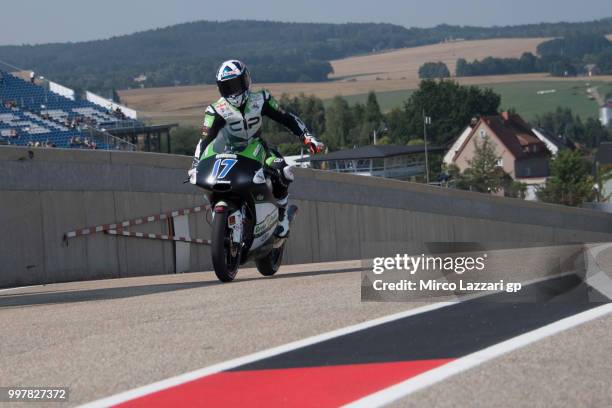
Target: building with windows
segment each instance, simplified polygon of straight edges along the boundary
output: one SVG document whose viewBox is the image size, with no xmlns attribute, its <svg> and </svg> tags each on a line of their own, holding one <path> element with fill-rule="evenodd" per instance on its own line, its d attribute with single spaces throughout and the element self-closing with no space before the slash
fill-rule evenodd
<svg viewBox="0 0 612 408">
<path fill-rule="evenodd" d="M 534 200 L 537 187 L 544 184 L 549 174 L 549 159 L 562 146 L 559 140 L 544 135 L 543 131 L 536 131 L 517 114 L 505 112 L 499 115 L 485 116 L 473 121 L 455 141 L 444 157 L 444 164 L 449 165 L 456 165 L 461 172 L 470 167 L 470 162 L 474 157 L 477 143 L 487 138 L 492 142 L 498 159 L 497 165 L 502 168 L 513 179 L 527 184 L 527 199 Z"/>
<path fill-rule="evenodd" d="M 387 145 L 370 145 L 352 149 L 342 150 L 323 155 L 311 156 L 309 160 L 312 168 L 343 173 L 350 173 L 359 175 L 380 177 L 404 180 L 412 180 L 425 175 L 425 147 L 421 145 L 417 146 Z M 434 146 L 429 146 L 427 150 L 430 157 L 441 154 L 444 149 Z"/>
</svg>

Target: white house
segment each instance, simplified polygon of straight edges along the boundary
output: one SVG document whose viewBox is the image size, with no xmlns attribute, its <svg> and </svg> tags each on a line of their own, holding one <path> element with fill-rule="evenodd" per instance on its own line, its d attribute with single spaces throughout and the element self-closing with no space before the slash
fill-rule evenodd
<svg viewBox="0 0 612 408">
<path fill-rule="evenodd" d="M 535 200 L 537 188 L 544 185 L 549 174 L 548 160 L 562 147 L 560 141 L 555 138 L 546 135 L 541 131 L 535 129 L 522 119 L 519 115 L 503 111 L 500 115 L 482 116 L 476 122 L 472 121 L 455 141 L 443 159 L 444 163 L 448 165 L 455 165 L 461 172 L 468 168 L 476 153 L 476 141 L 489 137 L 496 153 L 498 165 L 513 179 L 527 184 L 526 200 Z"/>
<path fill-rule="evenodd" d="M 446 153 L 443 158 L 443 163 L 448 166 L 453 165 L 455 156 L 459 151 L 464 144 L 466 140 L 471 133 L 473 129 L 472 125 L 465 127 L 465 129 L 455 141 Z"/>
<path fill-rule="evenodd" d="M 612 120 L 612 101 L 607 101 L 604 105 L 600 107 L 600 114 L 599 119 L 603 126 L 608 126 Z"/>
</svg>

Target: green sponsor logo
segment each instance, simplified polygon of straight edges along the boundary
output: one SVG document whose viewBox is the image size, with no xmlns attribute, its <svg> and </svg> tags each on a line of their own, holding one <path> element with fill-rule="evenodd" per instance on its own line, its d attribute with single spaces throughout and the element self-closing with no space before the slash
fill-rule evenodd
<svg viewBox="0 0 612 408">
<path fill-rule="evenodd" d="M 263 220 L 263 221 L 255 226 L 254 231 L 254 237 L 258 237 L 262 235 L 267 231 L 271 229 L 277 221 L 278 219 L 278 212 L 274 212 L 270 214 Z"/>
</svg>

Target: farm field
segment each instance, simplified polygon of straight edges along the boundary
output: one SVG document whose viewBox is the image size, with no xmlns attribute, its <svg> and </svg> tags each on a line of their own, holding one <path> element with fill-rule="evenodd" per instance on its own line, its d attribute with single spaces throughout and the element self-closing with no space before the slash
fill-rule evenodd
<svg viewBox="0 0 612 408">
<path fill-rule="evenodd" d="M 330 61 L 335 72 L 329 77 L 345 80 L 353 79 L 362 80 L 385 79 L 418 78 L 418 70 L 423 63 L 441 61 L 447 64 L 451 73 L 454 74 L 457 59 L 462 58 L 470 61 L 487 57 L 512 58 L 518 58 L 525 52 L 536 54 L 536 47 L 549 38 L 520 38 L 516 39 L 498 39 L 450 42 L 425 46 L 395 50 L 391 51 Z"/>
<path fill-rule="evenodd" d="M 549 77 L 544 74 L 526 74 L 499 76 L 455 78 L 460 83 L 466 85 L 476 85 L 492 88 L 502 95 L 502 108 L 509 108 L 513 107 L 527 119 L 532 119 L 535 115 L 554 110 L 558 106 L 569 107 L 584 118 L 597 116 L 597 103 L 586 96 L 586 78 L 570 78 L 562 79 Z M 204 108 L 218 97 L 216 86 L 210 85 L 201 86 L 139 89 L 119 92 L 123 102 L 136 109 L 153 123 L 178 123 L 182 125 L 199 126 Z M 273 94 L 280 96 L 283 92 L 294 96 L 300 93 L 314 94 L 327 102 L 336 95 L 343 95 L 350 103 L 365 102 L 369 90 L 376 90 L 379 103 L 384 112 L 401 105 L 418 85 L 418 81 L 403 81 L 408 83 L 401 87 L 396 80 L 383 81 L 359 81 L 359 86 L 355 86 L 355 82 L 261 84 L 260 87 L 270 89 Z M 612 76 L 604 76 L 592 81 L 592 86 L 597 86 L 602 96 L 612 92 Z M 538 95 L 537 91 L 555 89 L 555 93 Z"/>
<path fill-rule="evenodd" d="M 604 97 L 612 92 L 612 79 L 605 82 L 599 80 L 589 81 L 583 78 L 572 81 L 568 80 L 521 81 L 504 83 L 482 84 L 483 87 L 491 88 L 502 96 L 501 108 L 505 110 L 513 108 L 526 119 L 530 120 L 541 114 L 555 110 L 558 106 L 570 108 L 578 115 L 584 119 L 589 117 L 598 118 L 598 105 L 596 101 L 589 98 L 586 91 L 588 83 L 592 87 L 597 87 L 598 92 Z M 387 111 L 396 107 L 401 107 L 404 101 L 410 97 L 412 90 L 400 90 L 402 91 L 377 92 L 377 98 L 382 110 Z M 345 97 L 350 104 L 365 103 L 367 98 L 367 93 Z M 549 93 L 538 94 L 539 91 L 549 91 Z M 329 104 L 329 100 L 325 100 L 326 104 Z"/>
<path fill-rule="evenodd" d="M 540 115 L 554 110 L 558 107 L 570 108 L 576 114 L 580 116 L 583 120 L 589 117 L 598 118 L 599 112 L 599 105 L 594 99 L 590 99 L 586 89 L 590 87 L 597 87 L 598 91 L 604 93 L 612 91 L 612 82 L 586 81 L 576 81 L 572 83 L 568 81 L 554 82 L 522 82 L 511 84 L 496 84 L 490 87 L 502 96 L 502 109 L 508 109 L 513 108 L 528 120 L 534 119 L 536 115 Z M 541 91 L 549 91 L 549 93 L 537 93 Z"/>
<path fill-rule="evenodd" d="M 373 89 L 378 93 L 381 106 L 385 111 L 399 105 L 419 85 L 418 67 L 428 61 L 447 61 L 452 73 L 457 58 L 475 59 L 488 56 L 507 57 L 518 57 L 524 52 L 534 52 L 538 44 L 547 39 L 543 38 L 503 39 L 453 42 L 410 48 L 331 61 L 335 71 L 331 81 L 311 83 L 289 83 L 257 84 L 257 72 L 253 73 L 255 88 L 267 88 L 277 97 L 284 93 L 289 95 L 312 94 L 326 101 L 336 95 L 342 95 L 354 103 L 365 99 L 365 95 Z M 182 125 L 199 125 L 205 107 L 219 97 L 215 84 L 172 87 L 119 90 L 122 101 L 140 112 L 153 123 L 178 123 Z M 521 104 L 528 103 L 527 111 L 539 112 L 540 107 L 530 98 L 532 87 L 524 84 L 536 81 L 536 88 L 550 89 L 550 85 L 538 84 L 544 82 L 569 82 L 568 88 L 585 81 L 583 77 L 562 79 L 550 77 L 546 74 L 518 74 L 509 75 L 455 78 L 459 83 L 466 85 L 490 85 L 505 93 L 503 106 L 513 106 L 522 111 Z M 574 93 L 560 90 L 558 95 L 552 95 L 542 107 L 547 108 L 559 98 L 564 104 L 579 98 Z M 589 111 L 589 100 L 581 102 L 581 113 Z M 600 82 L 612 82 L 612 77 L 597 77 Z M 507 83 L 520 83 L 519 89 L 511 85 L 502 86 Z M 521 97 L 520 89 L 528 93 Z"/>
<path fill-rule="evenodd" d="M 380 92 L 414 89 L 419 85 L 418 67 L 425 62 L 442 60 L 448 62 L 452 71 L 457 58 L 475 59 L 492 54 L 501 57 L 512 57 L 519 56 L 524 52 L 534 52 L 537 45 L 547 39 L 543 38 L 530 38 L 526 39 L 504 39 L 469 41 L 458 41 L 396 50 L 382 53 L 366 55 L 331 61 L 335 74 L 330 77 L 333 81 L 315 83 L 255 84 L 266 88 L 277 95 L 284 93 L 295 95 L 300 93 L 313 94 L 323 99 L 329 99 L 336 95 L 345 96 L 363 94 L 373 90 Z M 156 122 L 172 121 L 184 124 L 193 124 L 198 123 L 204 107 L 218 97 L 216 87 L 212 85 L 136 89 L 119 91 L 122 101 Z M 481 77 L 478 83 L 503 82 L 505 78 L 495 77 L 491 78 Z M 465 78 L 466 83 L 475 83 L 475 78 Z M 253 80 L 257 82 L 257 73 L 253 72 Z"/>
</svg>

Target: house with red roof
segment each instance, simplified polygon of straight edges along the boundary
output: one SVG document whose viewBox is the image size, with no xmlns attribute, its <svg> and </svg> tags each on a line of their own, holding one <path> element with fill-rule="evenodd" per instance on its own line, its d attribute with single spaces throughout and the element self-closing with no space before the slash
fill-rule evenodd
<svg viewBox="0 0 612 408">
<path fill-rule="evenodd" d="M 544 184 L 549 174 L 549 159 L 556 152 L 551 141 L 546 138 L 541 132 L 537 132 L 517 114 L 504 112 L 499 115 L 483 116 L 473 121 L 456 140 L 444 157 L 444 164 L 449 165 L 456 165 L 461 172 L 470 166 L 470 162 L 474 157 L 476 144 L 487 138 L 492 142 L 498 159 L 498 165 L 515 180 L 526 183 L 528 187 L 526 199 L 534 200 L 537 187 Z"/>
</svg>

